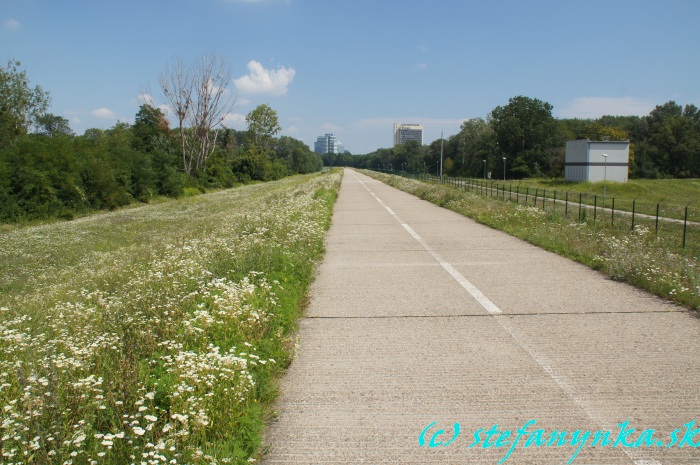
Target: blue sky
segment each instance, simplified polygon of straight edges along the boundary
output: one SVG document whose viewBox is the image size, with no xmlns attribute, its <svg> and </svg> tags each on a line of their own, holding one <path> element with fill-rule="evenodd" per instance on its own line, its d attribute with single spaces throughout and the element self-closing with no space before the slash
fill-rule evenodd
<svg viewBox="0 0 700 465">
<path fill-rule="evenodd" d="M 392 126 L 394 122 L 421 123 L 425 125 L 425 143 L 457 132 L 463 119 L 483 117 L 518 94 L 552 103 L 555 117 L 595 118 L 604 114 L 643 115 L 668 100 L 700 106 L 700 0 L 595 0 L 579 1 L 519 0 L 423 0 L 0 0 L 0 58 L 5 65 L 10 57 L 22 61 L 32 82 L 49 91 L 52 101 L 51 112 L 68 118 L 78 135 L 90 127 L 111 128 L 118 120 L 132 123 L 142 94 L 147 92 L 158 106 L 164 101 L 157 80 L 171 58 L 179 57 L 189 64 L 202 55 L 214 53 L 226 59 L 234 73 L 230 88 L 239 101 L 227 121 L 229 127 L 245 129 L 244 115 L 263 102 L 276 110 L 284 133 L 312 145 L 318 135 L 333 132 L 352 153 L 361 154 L 392 145 Z"/>
</svg>

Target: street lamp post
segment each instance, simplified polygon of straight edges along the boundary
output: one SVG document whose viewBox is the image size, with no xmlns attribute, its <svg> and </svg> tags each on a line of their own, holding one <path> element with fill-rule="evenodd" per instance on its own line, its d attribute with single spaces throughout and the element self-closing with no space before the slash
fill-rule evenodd
<svg viewBox="0 0 700 465">
<path fill-rule="evenodd" d="M 506 158 L 504 155 L 503 160 L 503 179 L 505 182 L 506 178 Z"/>
<path fill-rule="evenodd" d="M 484 167 L 484 179 L 486 179 L 486 159 L 483 159 Z"/>
<path fill-rule="evenodd" d="M 440 178 L 442 181 L 443 171 L 443 152 L 444 142 L 443 137 L 444 131 L 441 131 L 441 143 L 440 162 Z"/>
<path fill-rule="evenodd" d="M 607 170 L 607 162 L 608 154 L 601 154 L 604 158 L 604 175 L 603 196 L 603 205 L 605 205 L 606 195 L 606 190 Z"/>
</svg>

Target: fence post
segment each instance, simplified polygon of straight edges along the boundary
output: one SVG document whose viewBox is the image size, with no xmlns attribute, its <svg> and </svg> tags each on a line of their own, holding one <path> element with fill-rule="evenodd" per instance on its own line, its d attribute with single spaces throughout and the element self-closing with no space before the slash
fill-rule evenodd
<svg viewBox="0 0 700 465">
<path fill-rule="evenodd" d="M 597 213 L 597 193 L 594 197 L 594 222 L 596 221 Z"/>
<path fill-rule="evenodd" d="M 655 230 L 656 237 L 658 237 L 659 216 L 660 212 L 660 203 L 661 202 L 657 203 L 656 213 L 656 217 Z"/>
<path fill-rule="evenodd" d="M 565 199 L 565 217 L 568 217 L 568 196 L 569 192 L 567 191 L 566 190 Z"/>
<path fill-rule="evenodd" d="M 582 193 L 580 193 L 579 196 L 579 215 L 578 219 L 581 220 L 582 210 Z"/>
<path fill-rule="evenodd" d="M 615 199 L 613 196 L 612 201 L 612 207 L 611 222 L 611 226 L 614 226 L 614 222 L 615 204 Z"/>
<path fill-rule="evenodd" d="M 632 224 L 631 229 L 633 230 L 635 226 L 635 216 L 636 204 L 636 200 L 637 199 L 633 200 L 632 213 Z"/>
<path fill-rule="evenodd" d="M 542 196 L 543 202 L 543 211 L 545 210 L 546 206 L 546 189 L 544 189 L 543 192 L 543 198 Z"/>
<path fill-rule="evenodd" d="M 556 189 L 554 192 L 554 196 L 553 211 L 556 212 L 556 202 L 557 204 Z"/>
<path fill-rule="evenodd" d="M 534 199 L 533 206 L 536 206 L 538 197 L 538 190 L 540 189 L 536 188 L 536 193 Z"/>
<path fill-rule="evenodd" d="M 685 249 L 686 245 L 686 233 L 687 229 L 688 213 L 688 206 L 686 206 L 685 209 L 684 227 L 683 230 L 683 249 Z"/>
</svg>

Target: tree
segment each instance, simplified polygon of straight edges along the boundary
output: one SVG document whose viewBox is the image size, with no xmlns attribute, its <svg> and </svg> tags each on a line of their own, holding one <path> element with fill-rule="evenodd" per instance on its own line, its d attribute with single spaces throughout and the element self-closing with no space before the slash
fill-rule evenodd
<svg viewBox="0 0 700 465">
<path fill-rule="evenodd" d="M 494 129 L 498 146 L 496 157 L 506 156 L 510 167 L 510 173 L 515 177 L 526 177 L 540 174 L 548 169 L 550 164 L 548 150 L 556 145 L 557 124 L 552 115 L 552 106 L 548 103 L 522 96 L 509 99 L 508 105 L 496 107 L 492 112 L 490 119 L 491 124 Z"/>
<path fill-rule="evenodd" d="M 700 111 L 693 105 L 688 105 L 684 108 L 674 102 L 670 101 L 663 105 L 657 106 L 646 119 L 648 123 L 648 153 L 660 172 L 670 174 L 677 177 L 687 177 L 700 176 Z"/>
<path fill-rule="evenodd" d="M 483 160 L 492 158 L 495 154 L 496 148 L 494 128 L 481 118 L 472 118 L 462 123 L 460 132 L 452 138 L 457 142 L 456 162 L 462 167 L 463 173 L 468 176 L 481 177 L 483 174 Z"/>
<path fill-rule="evenodd" d="M 49 94 L 43 90 L 39 86 L 31 87 L 25 70 L 20 70 L 21 62 L 10 59 L 6 67 L 0 67 L 0 148 L 14 144 L 17 137 L 27 134 L 29 128 L 34 127 L 39 119 L 46 111 L 50 102 Z"/>
<path fill-rule="evenodd" d="M 168 105 L 176 116 L 179 129 L 177 135 L 179 140 L 184 173 L 195 175 L 205 171 L 207 160 L 216 147 L 216 140 L 219 133 L 218 129 L 235 104 L 235 96 L 227 89 L 232 77 L 230 69 L 224 60 L 214 55 L 201 57 L 194 65 L 186 67 L 179 58 L 171 62 L 158 79 Z"/>
<path fill-rule="evenodd" d="M 192 103 L 193 87 L 191 72 L 185 66 L 180 58 L 175 58 L 167 65 L 166 69 L 159 77 L 159 83 L 165 97 L 166 103 L 171 111 L 175 114 L 178 122 L 178 136 L 183 166 L 183 170 L 186 174 L 190 174 L 192 169 L 192 159 L 190 149 L 191 143 L 188 139 L 184 125 L 186 120 L 191 112 Z"/>
<path fill-rule="evenodd" d="M 36 123 L 36 132 L 45 135 L 52 137 L 67 136 L 73 136 L 75 135 L 70 126 L 69 122 L 66 118 L 48 113 L 39 116 Z"/>
<path fill-rule="evenodd" d="M 138 112 L 135 117 L 135 121 L 132 129 L 133 133 L 133 145 L 135 149 L 143 152 L 152 153 L 163 145 L 162 140 L 172 135 L 164 112 L 148 104 L 142 104 Z"/>
<path fill-rule="evenodd" d="M 412 172 L 423 172 L 426 170 L 425 159 L 427 152 L 427 147 L 422 146 L 419 141 L 409 140 L 404 143 L 397 146 L 392 150 L 394 155 L 392 163 L 394 169 Z"/>
<path fill-rule="evenodd" d="M 282 130 L 278 122 L 277 112 L 266 104 L 262 104 L 257 107 L 246 116 L 246 121 L 248 125 L 248 131 L 251 143 L 255 146 L 264 150 L 270 148 L 273 137 Z"/>
</svg>

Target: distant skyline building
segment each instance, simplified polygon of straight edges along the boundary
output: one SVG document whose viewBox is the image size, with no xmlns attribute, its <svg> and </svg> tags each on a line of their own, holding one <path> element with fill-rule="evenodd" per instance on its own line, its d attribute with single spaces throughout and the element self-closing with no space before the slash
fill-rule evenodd
<svg viewBox="0 0 700 465">
<path fill-rule="evenodd" d="M 314 152 L 323 155 L 327 153 L 332 153 L 339 154 L 345 152 L 344 147 L 341 141 L 337 140 L 334 134 L 329 133 L 318 137 L 314 145 Z"/>
<path fill-rule="evenodd" d="M 394 126 L 394 146 L 401 145 L 407 141 L 412 140 L 419 142 L 419 144 L 423 145 L 423 124 L 406 124 L 396 123 Z"/>
</svg>

